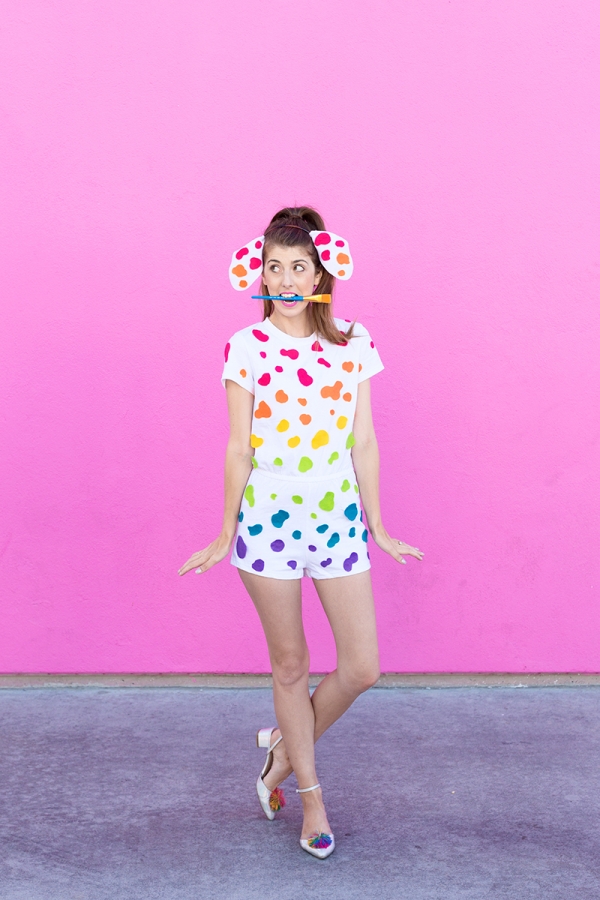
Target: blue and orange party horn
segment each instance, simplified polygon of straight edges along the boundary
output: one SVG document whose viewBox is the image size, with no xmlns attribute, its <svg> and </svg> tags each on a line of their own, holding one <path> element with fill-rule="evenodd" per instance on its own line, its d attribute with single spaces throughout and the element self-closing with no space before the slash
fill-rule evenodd
<svg viewBox="0 0 600 900">
<path fill-rule="evenodd" d="M 315 294 L 317 295 L 303 296 L 298 295 L 296 296 L 279 296 L 277 295 L 273 296 L 253 295 L 251 299 L 272 300 L 280 300 L 300 302 L 301 301 L 308 301 L 324 303 L 331 303 L 331 294 Z"/>
</svg>

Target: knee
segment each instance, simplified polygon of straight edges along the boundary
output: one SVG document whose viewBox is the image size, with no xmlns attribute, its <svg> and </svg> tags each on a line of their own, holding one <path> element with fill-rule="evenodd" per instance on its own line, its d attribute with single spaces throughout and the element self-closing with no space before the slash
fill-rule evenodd
<svg viewBox="0 0 600 900">
<path fill-rule="evenodd" d="M 357 695 L 367 690 L 376 684 L 380 675 L 380 669 L 377 660 L 365 661 L 351 667 L 344 667 L 342 670 L 338 665 L 338 673 L 348 691 Z"/>
<path fill-rule="evenodd" d="M 307 652 L 303 652 L 287 651 L 271 657 L 273 677 L 281 686 L 291 686 L 302 680 L 307 680 L 309 672 L 309 658 Z"/>
</svg>

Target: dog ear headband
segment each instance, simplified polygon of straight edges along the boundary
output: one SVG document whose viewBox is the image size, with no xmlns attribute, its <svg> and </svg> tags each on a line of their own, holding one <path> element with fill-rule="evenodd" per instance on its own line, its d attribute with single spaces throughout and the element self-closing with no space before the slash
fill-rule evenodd
<svg viewBox="0 0 600 900">
<path fill-rule="evenodd" d="M 347 241 L 338 235 L 328 231 L 313 230 L 308 232 L 315 246 L 321 263 L 325 270 L 340 280 L 348 280 L 353 272 L 353 262 Z M 232 286 L 239 291 L 247 289 L 261 274 L 263 270 L 263 252 L 265 240 L 265 234 L 249 242 L 233 254 L 229 270 L 229 276 Z"/>
</svg>

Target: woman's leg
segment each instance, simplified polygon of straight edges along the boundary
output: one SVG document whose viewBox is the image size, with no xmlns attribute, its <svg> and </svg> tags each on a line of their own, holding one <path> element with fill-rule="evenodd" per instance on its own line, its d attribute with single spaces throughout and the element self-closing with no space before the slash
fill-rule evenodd
<svg viewBox="0 0 600 900">
<path fill-rule="evenodd" d="M 375 684 L 379 676 L 379 663 L 375 611 L 372 590 L 370 570 L 362 573 L 330 579 L 313 580 L 334 635 L 337 653 L 337 667 L 322 680 L 312 695 L 312 703 L 315 714 L 315 741 L 319 738 L 350 706 L 360 694 Z"/>
<path fill-rule="evenodd" d="M 359 695 L 373 685 L 379 677 L 379 664 L 375 615 L 370 572 L 371 571 L 335 578 L 313 580 L 334 635 L 337 653 L 337 667 L 322 680 L 313 693 L 311 700 L 315 716 L 315 741 L 345 712 Z M 303 801 L 305 820 L 314 815 L 322 804 L 321 789 L 301 795 Z M 284 734 L 284 742 L 287 749 L 287 739 Z"/>
<path fill-rule="evenodd" d="M 265 778 L 265 785 L 272 788 L 290 773 L 281 774 L 286 765 L 286 753 L 301 788 L 312 786 L 317 783 L 314 752 L 315 716 L 308 687 L 309 655 L 302 621 L 300 580 L 284 580 L 255 575 L 239 569 L 240 576 L 257 610 L 266 636 L 272 669 L 274 705 L 278 723 L 284 737 L 285 749 L 282 742 L 274 752 L 280 777 L 272 770 Z M 302 838 L 307 837 L 316 831 L 328 832 L 329 828 L 320 790 L 301 795 L 305 810 Z"/>
<path fill-rule="evenodd" d="M 359 695 L 373 685 L 379 677 L 379 667 L 376 624 L 370 571 L 332 579 L 313 580 L 333 631 L 337 652 L 337 667 L 322 680 L 312 695 L 311 700 L 315 716 L 315 741 L 344 713 Z M 265 781 L 268 787 L 273 788 L 291 774 L 292 769 L 285 750 L 285 741 L 278 744 L 275 763 Z"/>
</svg>

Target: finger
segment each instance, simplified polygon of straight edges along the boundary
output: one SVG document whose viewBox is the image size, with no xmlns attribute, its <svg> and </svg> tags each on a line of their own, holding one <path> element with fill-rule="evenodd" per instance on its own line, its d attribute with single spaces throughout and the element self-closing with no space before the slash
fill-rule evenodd
<svg viewBox="0 0 600 900">
<path fill-rule="evenodd" d="M 221 546 L 216 548 L 210 556 L 206 563 L 202 564 L 202 570 L 205 571 L 220 562 L 227 557 L 229 552 L 229 548 L 224 548 Z"/>
<path fill-rule="evenodd" d="M 211 548 L 210 546 L 206 548 L 193 554 L 185 564 L 188 570 L 196 566 L 203 565 L 206 560 L 210 557 L 211 553 Z"/>
<path fill-rule="evenodd" d="M 424 553 L 417 548 L 398 540 L 399 547 L 401 552 L 414 557 L 418 559 L 422 559 Z"/>
<path fill-rule="evenodd" d="M 423 558 L 423 553 L 415 548 L 409 546 L 398 540 L 397 542 L 399 546 L 394 549 L 393 555 L 401 564 L 407 564 L 402 554 L 411 556 L 419 560 Z"/>
<path fill-rule="evenodd" d="M 210 556 L 208 549 L 193 554 L 190 558 L 178 572 L 182 575 L 194 568 L 198 566 L 204 566 L 205 562 Z"/>
<path fill-rule="evenodd" d="M 408 556 L 409 556 L 416 559 L 420 561 L 422 560 L 422 555 L 416 553 L 412 553 L 409 551 L 403 551 L 407 557 Z"/>
<path fill-rule="evenodd" d="M 197 564 L 197 561 L 200 555 L 201 551 L 195 553 L 190 557 L 188 559 L 181 568 L 185 568 L 183 567 L 188 565 Z"/>
<path fill-rule="evenodd" d="M 207 560 L 210 558 L 211 554 L 210 550 L 207 548 L 206 550 L 202 551 L 196 555 L 196 557 L 193 562 L 193 566 L 204 566 Z"/>
<path fill-rule="evenodd" d="M 197 565 L 198 565 L 198 561 L 191 557 L 178 571 L 179 576 L 185 574 Z"/>
<path fill-rule="evenodd" d="M 203 574 L 213 566 L 218 561 L 214 557 L 214 555 L 211 555 L 195 570 L 197 574 Z"/>
<path fill-rule="evenodd" d="M 392 545 L 392 548 L 388 551 L 393 558 L 399 563 L 406 564 L 406 562 L 403 557 L 402 554 L 398 548 Z"/>
<path fill-rule="evenodd" d="M 196 569 L 195 567 L 195 573 L 197 574 L 201 574 L 206 571 L 209 567 L 208 562 L 208 560 L 205 560 L 200 563 Z"/>
</svg>

